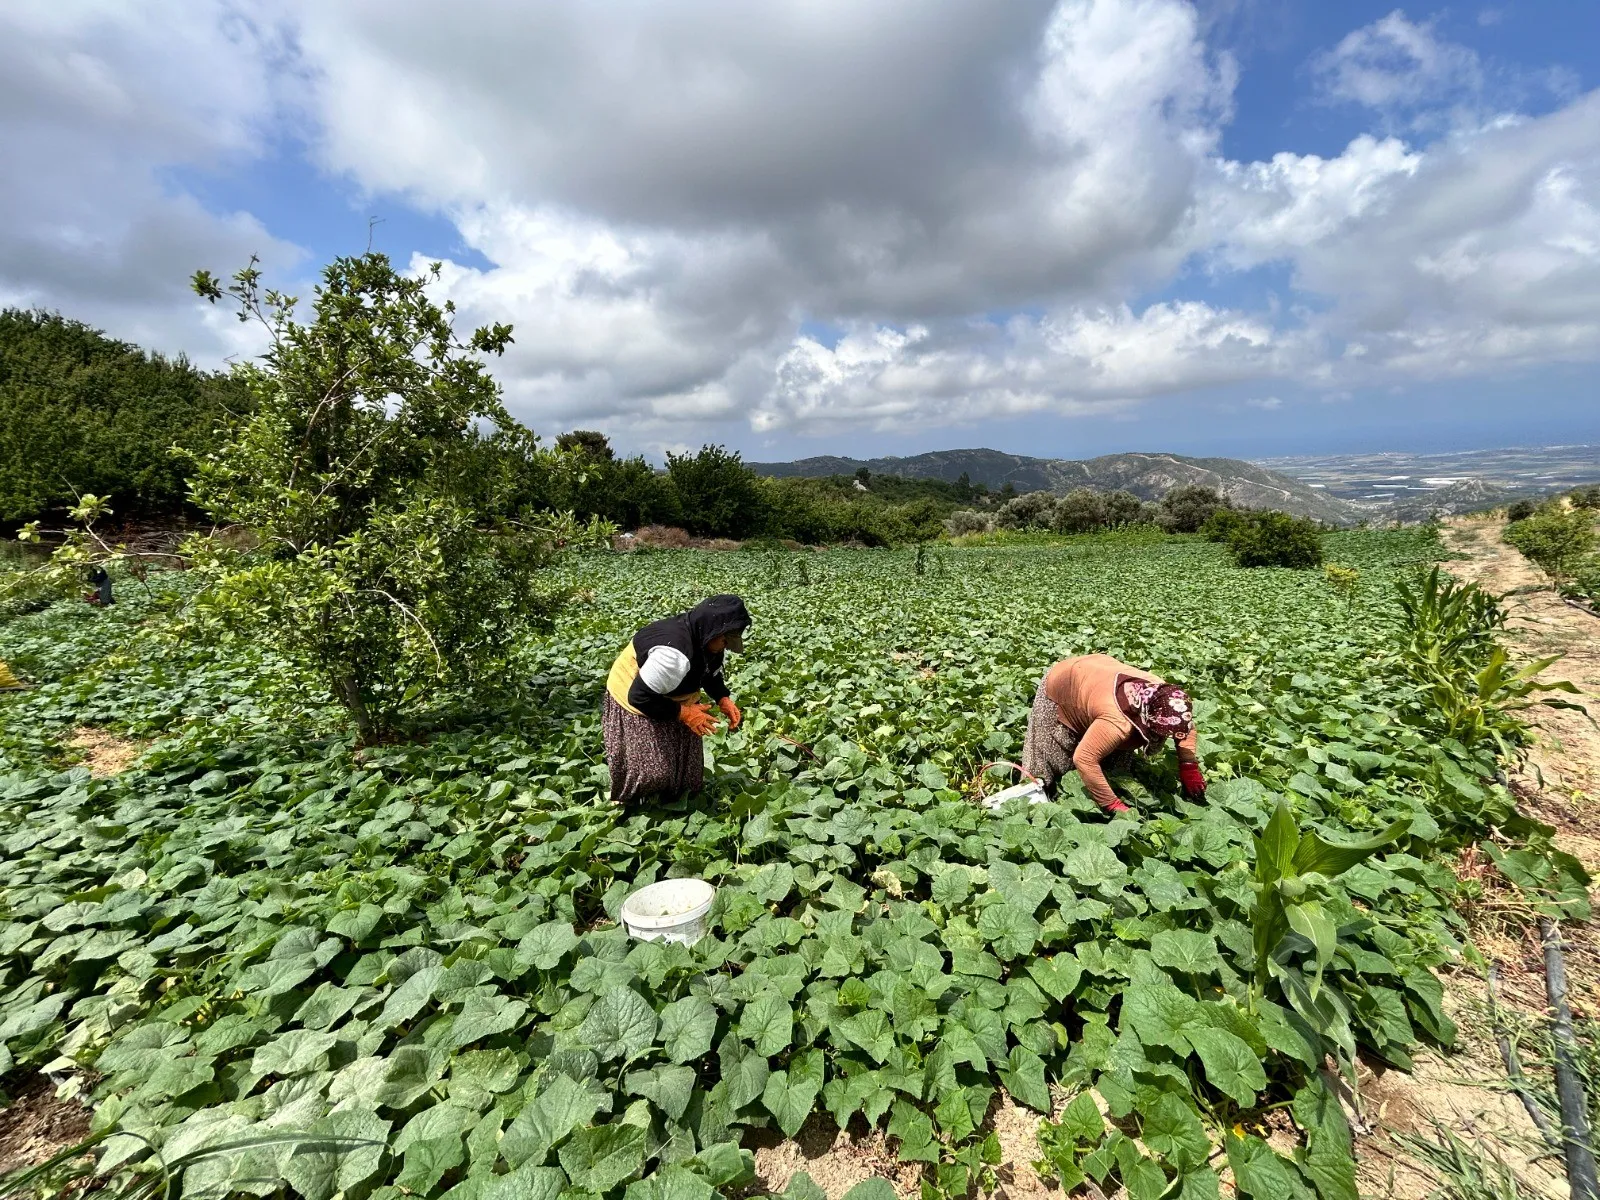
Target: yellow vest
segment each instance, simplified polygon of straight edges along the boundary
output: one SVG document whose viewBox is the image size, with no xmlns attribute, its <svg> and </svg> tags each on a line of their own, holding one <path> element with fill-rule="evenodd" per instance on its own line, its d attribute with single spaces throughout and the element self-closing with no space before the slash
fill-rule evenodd
<svg viewBox="0 0 1600 1200">
<path fill-rule="evenodd" d="M 625 645 L 614 661 L 608 675 L 607 690 L 614 701 L 625 710 L 636 715 L 645 716 L 628 701 L 628 693 L 639 672 L 636 650 L 631 638 Z M 680 704 L 693 699 L 700 694 L 697 690 L 672 696 L 673 700 Z"/>
</svg>

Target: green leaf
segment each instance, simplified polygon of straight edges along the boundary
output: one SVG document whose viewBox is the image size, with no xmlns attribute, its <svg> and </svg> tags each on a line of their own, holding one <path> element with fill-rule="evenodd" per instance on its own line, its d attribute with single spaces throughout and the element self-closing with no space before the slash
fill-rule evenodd
<svg viewBox="0 0 1600 1200">
<path fill-rule="evenodd" d="M 1412 821 L 1409 817 L 1394 822 L 1374 836 L 1350 842 L 1335 843 L 1327 841 L 1315 833 L 1308 832 L 1300 839 L 1293 857 L 1293 871 L 1299 874 L 1316 873 L 1332 878 L 1363 861 L 1379 850 L 1392 843 L 1409 830 Z"/>
<path fill-rule="evenodd" d="M 671 1003 L 662 1010 L 660 1037 L 668 1058 L 675 1063 L 685 1063 L 703 1057 L 711 1048 L 717 1021 L 716 1011 L 708 1000 L 692 994 Z"/>
<path fill-rule="evenodd" d="M 403 1168 L 395 1181 L 398 1186 L 416 1194 L 425 1195 L 433 1190 L 446 1173 L 462 1163 L 466 1154 L 461 1137 L 457 1136 L 413 1142 L 405 1152 Z"/>
<path fill-rule="evenodd" d="M 1050 957 L 1042 957 L 1030 960 L 1027 966 L 1028 975 L 1046 994 L 1058 1001 L 1064 1001 L 1070 996 L 1080 981 L 1082 969 L 1076 957 L 1070 954 L 1058 954 Z"/>
<path fill-rule="evenodd" d="M 1186 1035 L 1201 1059 L 1208 1081 L 1243 1107 L 1254 1107 L 1257 1093 L 1266 1087 L 1266 1077 L 1261 1062 L 1244 1041 L 1232 1033 L 1212 1028 L 1186 1029 Z"/>
<path fill-rule="evenodd" d="M 739 1033 L 754 1046 L 758 1054 L 769 1057 L 789 1047 L 792 1029 L 793 1010 L 789 1002 L 776 992 L 765 992 L 745 1006 L 739 1021 Z"/>
<path fill-rule="evenodd" d="M 1091 1092 L 1080 1092 L 1065 1108 L 1060 1123 L 1061 1130 L 1076 1143 L 1092 1144 L 1098 1142 L 1105 1130 L 1105 1122 Z"/>
<path fill-rule="evenodd" d="M 870 1054 L 875 1061 L 881 1064 L 888 1059 L 894 1048 L 894 1038 L 887 1017 L 880 1010 L 872 1009 L 855 1014 L 839 1024 L 839 1031 L 853 1043 Z"/>
<path fill-rule="evenodd" d="M 714 1193 L 712 1186 L 699 1176 L 680 1166 L 670 1166 L 656 1174 L 628 1185 L 623 1200 L 712 1200 Z"/>
<path fill-rule="evenodd" d="M 687 1108 L 696 1080 L 695 1072 L 690 1067 L 659 1065 L 647 1071 L 628 1073 L 624 1086 L 630 1094 L 642 1096 L 650 1100 L 673 1120 L 680 1120 Z"/>
<path fill-rule="evenodd" d="M 810 1113 L 824 1082 L 824 1061 L 822 1051 L 812 1050 L 796 1056 L 791 1062 L 787 1071 L 777 1071 L 769 1075 L 761 1097 L 763 1104 L 777 1121 L 786 1137 L 794 1137 Z"/>
<path fill-rule="evenodd" d="M 1287 802 L 1280 797 L 1264 831 L 1256 839 L 1256 878 L 1259 883 L 1270 885 L 1295 872 L 1294 862 L 1299 842 L 1299 831 Z"/>
<path fill-rule="evenodd" d="M 1042 1059 L 1032 1051 L 1020 1045 L 1012 1047 L 1006 1066 L 999 1068 L 998 1073 L 1009 1093 L 1017 1100 L 1047 1115 L 1052 1111 L 1052 1107 Z"/>
<path fill-rule="evenodd" d="M 844 1194 L 843 1200 L 898 1200 L 897 1192 L 891 1182 L 881 1177 L 873 1177 L 856 1185 Z"/>
<path fill-rule="evenodd" d="M 742 1108 L 762 1095 L 770 1070 L 767 1057 L 730 1035 L 723 1042 L 719 1049 L 722 1081 L 728 1089 L 728 1098 L 734 1109 Z"/>
<path fill-rule="evenodd" d="M 1162 967 L 1195 975 L 1208 974 L 1220 970 L 1222 966 L 1215 939 L 1211 934 L 1190 930 L 1163 930 L 1154 934 L 1151 939 L 1150 952 L 1155 962 Z"/>
<path fill-rule="evenodd" d="M 632 989 L 624 987 L 601 996 L 590 1009 L 579 1030 L 579 1037 L 598 1054 L 602 1061 L 623 1057 L 630 1060 L 636 1058 L 651 1046 L 657 1032 L 657 1017 L 647 1002 Z"/>
<path fill-rule="evenodd" d="M 984 907 L 977 924 L 979 933 L 988 941 L 998 957 L 1004 960 L 1016 959 L 1030 953 L 1036 945 L 1041 928 L 1033 917 L 1013 907 L 1006 901 Z"/>
<path fill-rule="evenodd" d="M 287 1078 L 320 1069 L 326 1065 L 326 1056 L 338 1040 L 335 1034 L 304 1029 L 285 1033 L 256 1050 L 251 1063 L 251 1071 L 258 1076 L 272 1075 Z"/>
<path fill-rule="evenodd" d="M 1230 1134 L 1226 1139 L 1227 1158 L 1239 1191 L 1253 1200 L 1313 1200 L 1312 1193 L 1301 1181 L 1291 1164 L 1273 1151 L 1265 1142 L 1253 1136 L 1237 1137 Z"/>
<path fill-rule="evenodd" d="M 1180 1174 L 1204 1164 L 1210 1152 L 1210 1143 L 1199 1117 L 1189 1105 L 1174 1093 L 1162 1093 L 1142 1114 L 1142 1139 L 1149 1148 L 1167 1159 Z"/>
<path fill-rule="evenodd" d="M 644 1165 L 646 1150 L 646 1130 L 635 1125 L 614 1122 L 607 1125 L 593 1126 L 577 1131 L 559 1150 L 559 1163 L 575 1187 L 598 1194 L 604 1193 L 640 1172 Z"/>
<path fill-rule="evenodd" d="M 1292 1109 L 1296 1121 L 1306 1134 L 1307 1147 L 1296 1156 L 1301 1168 L 1312 1180 L 1321 1200 L 1358 1200 L 1358 1189 L 1350 1128 L 1338 1101 L 1321 1076 L 1313 1073 L 1306 1085 L 1295 1094 Z"/>
<path fill-rule="evenodd" d="M 516 947 L 518 961 L 529 964 L 540 970 L 553 970 L 561 961 L 563 957 L 577 946 L 579 941 L 571 925 L 563 922 L 549 922 L 535 928 L 522 938 Z"/>
<path fill-rule="evenodd" d="M 575 1129 L 591 1120 L 600 1109 L 601 1101 L 595 1092 L 565 1075 L 555 1075 L 532 1103 L 522 1109 L 501 1140 L 501 1154 L 514 1168 L 526 1163 L 537 1164 L 542 1162 L 550 1149 L 559 1143 Z"/>
<path fill-rule="evenodd" d="M 1080 884 L 1091 887 L 1103 887 L 1119 883 L 1127 877 L 1128 869 L 1108 846 L 1098 842 L 1089 842 L 1074 849 L 1067 856 L 1064 864 L 1067 875 Z"/>
</svg>

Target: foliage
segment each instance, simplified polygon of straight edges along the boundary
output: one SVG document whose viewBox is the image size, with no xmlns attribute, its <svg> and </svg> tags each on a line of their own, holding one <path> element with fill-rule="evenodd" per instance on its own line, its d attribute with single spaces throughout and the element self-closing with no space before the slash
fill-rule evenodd
<svg viewBox="0 0 1600 1200">
<path fill-rule="evenodd" d="M 1048 529 L 1055 523 L 1058 506 L 1057 497 L 1049 491 L 1040 490 L 1024 494 L 1007 501 L 996 511 L 995 520 L 997 528 L 1013 530 Z M 1093 492 L 1083 491 L 1095 504 L 1094 528 L 1098 526 L 1101 513 L 1098 504 L 1098 498 Z"/>
<path fill-rule="evenodd" d="M 767 525 L 766 503 L 760 480 L 743 462 L 739 454 L 718 446 L 705 445 L 697 454 L 667 454 L 667 472 L 681 504 L 683 525 L 693 533 L 739 538 L 764 531 Z"/>
<path fill-rule="evenodd" d="M 1591 510 L 1600 509 L 1600 483 L 1596 483 L 1577 488 L 1568 494 L 1568 499 L 1574 508 Z"/>
<path fill-rule="evenodd" d="M 557 436 L 556 443 L 557 449 L 571 452 L 596 463 L 610 463 L 615 461 L 616 457 L 607 437 L 602 432 L 587 430 L 574 430 Z"/>
<path fill-rule="evenodd" d="M 792 1134 L 811 1112 L 878 1125 L 946 1196 L 994 1165 L 979 1125 L 996 1088 L 1047 1111 L 1053 1086 L 1104 1098 L 1113 1128 L 1073 1102 L 1046 1157 L 1142 1199 L 1217 1194 L 1216 1144 L 1247 1194 L 1351 1200 L 1349 1133 L 1317 1075 L 1325 1056 L 1351 1047 L 1402 1067 L 1418 1040 L 1450 1041 L 1436 968 L 1455 955 L 1453 853 L 1487 828 L 1460 824 L 1463 807 L 1510 812 L 1492 753 L 1443 739 L 1426 719 L 1396 633 L 1391 587 L 1437 548 L 1417 531 L 1329 534 L 1330 545 L 1366 578 L 1351 621 L 1319 577 L 1236 570 L 1196 539 L 1099 535 L 1041 547 L 947 550 L 919 577 L 913 551 L 808 553 L 804 585 L 776 555 L 584 555 L 556 563 L 556 580 L 596 595 L 557 614 L 557 636 L 516 641 L 507 694 L 430 737 L 353 753 L 330 695 L 270 641 L 171 640 L 160 627 L 163 605 L 193 591 L 195 575 L 164 572 L 110 611 L 69 603 L 0 625 L 0 653 L 37 683 L 1 699 L 0 1052 L 20 1069 L 90 1067 L 102 1172 L 117 1173 L 267 1133 L 381 1140 L 383 1149 L 277 1144 L 223 1152 L 184 1171 L 183 1192 L 444 1197 L 576 1191 L 635 1200 L 735 1190 L 750 1172 L 740 1139 L 754 1125 Z M 1195 693 L 1211 787 L 1204 804 L 1183 800 L 1168 760 L 1142 760 L 1119 782 L 1137 811 L 1107 823 L 1070 776 L 1056 802 L 987 813 L 967 794 L 981 764 L 1016 754 L 1039 673 L 1055 657 L 1097 650 L 1183 677 Z M 605 804 L 598 685 L 618 646 L 643 622 L 720 590 L 747 596 L 762 642 L 785 652 L 741 658 L 730 675 L 745 724 L 707 741 L 708 788 L 700 801 L 623 813 Z M 719 887 L 708 936 L 692 948 L 631 943 L 610 923 L 630 890 L 669 875 L 698 875 Z M 1336 940 L 1314 921 L 1271 938 L 1268 988 L 1258 986 L 1261 841 L 1272 868 L 1292 840 L 1301 893 L 1270 880 L 1285 906 L 1319 903 Z M 103 778 L 61 761 L 58 738 L 85 723 L 154 742 L 133 769 Z M 1304 1143 L 1287 1157 L 1244 1131 L 1285 1105 Z M 1355 866 L 1319 857 L 1374 835 L 1392 839 Z"/>
<path fill-rule="evenodd" d="M 994 526 L 994 516 L 973 510 L 958 510 L 950 515 L 945 522 L 945 528 L 952 537 L 960 537 L 973 534 L 993 532 Z"/>
<path fill-rule="evenodd" d="M 1524 498 L 1512 502 L 1507 508 L 1507 520 L 1514 523 L 1528 519 L 1541 509 L 1539 502 L 1530 498 Z"/>
<path fill-rule="evenodd" d="M 1513 671 L 1498 638 L 1509 620 L 1500 599 L 1473 583 L 1459 583 L 1448 578 L 1435 566 L 1417 581 L 1401 581 L 1397 588 L 1406 639 L 1404 643 L 1406 669 L 1424 691 L 1424 720 L 1433 722 L 1442 734 L 1470 747 L 1489 740 L 1501 755 L 1510 755 L 1524 736 L 1517 714 L 1538 704 L 1584 711 L 1581 706 L 1547 695 L 1551 692 L 1578 693 L 1569 681 L 1542 683 L 1536 678 L 1558 659 L 1550 656 Z"/>
<path fill-rule="evenodd" d="M 1182 533 L 1199 532 L 1218 510 L 1232 507 L 1231 503 L 1214 488 L 1197 485 L 1183 485 L 1171 489 L 1161 500 L 1158 523 L 1169 532 Z"/>
<path fill-rule="evenodd" d="M 347 708 L 365 741 L 386 732 L 421 693 L 444 682 L 471 685 L 496 669 L 513 634 L 525 623 L 547 620 L 561 601 L 561 589 L 538 586 L 536 574 L 552 544 L 606 531 L 580 529 L 570 518 L 540 519 L 512 511 L 472 470 L 487 450 L 540 464 L 535 438 L 511 423 L 479 356 L 502 353 L 511 340 L 509 326 L 479 328 L 463 343 L 425 290 L 439 270 L 420 278 L 401 277 L 381 254 L 336 260 L 323 272 L 309 324 L 296 320 L 294 298 L 262 290 L 254 264 L 238 272 L 228 289 L 242 320 L 258 320 L 271 336 L 264 358 L 235 369 L 254 401 L 253 411 L 218 451 L 197 458 L 192 498 L 228 531 L 197 536 L 186 549 L 207 584 L 197 606 L 202 619 L 267 639 L 314 676 Z M 214 302 L 225 294 L 217 281 L 200 271 L 195 290 Z M 492 422 L 493 433 L 479 433 L 478 422 Z"/>
<path fill-rule="evenodd" d="M 1198 531 L 1205 540 L 1216 543 L 1228 544 L 1250 521 L 1252 515 L 1242 510 L 1219 507 L 1214 510 Z"/>
<path fill-rule="evenodd" d="M 86 325 L 51 313 L 0 309 L 0 522 L 26 522 L 75 503 L 88 493 L 100 495 L 126 516 L 170 515 L 184 511 L 185 488 L 182 464 L 170 453 L 175 442 L 205 450 L 217 444 L 216 427 L 248 405 L 248 395 L 227 376 L 198 371 L 181 357 L 170 360 L 108 337 Z"/>
<path fill-rule="evenodd" d="M 1327 563 L 1324 569 L 1324 576 L 1334 591 L 1348 602 L 1352 600 L 1356 589 L 1359 585 L 1361 576 L 1359 569 L 1335 563 Z"/>
<path fill-rule="evenodd" d="M 1563 510 L 1553 507 L 1509 524 L 1503 535 L 1505 541 L 1514 546 L 1549 575 L 1559 585 L 1565 583 L 1588 555 L 1594 552 L 1596 546 L 1595 517 L 1588 509 Z"/>
<path fill-rule="evenodd" d="M 1107 503 L 1100 494 L 1088 488 L 1077 488 L 1062 497 L 1054 512 L 1051 526 L 1059 532 L 1070 533 L 1092 532 L 1107 525 Z"/>
<path fill-rule="evenodd" d="M 1322 532 L 1314 522 L 1282 513 L 1269 511 L 1249 514 L 1245 519 L 1232 525 L 1227 543 L 1240 567 L 1282 567 L 1296 569 L 1314 568 L 1323 564 Z"/>
</svg>

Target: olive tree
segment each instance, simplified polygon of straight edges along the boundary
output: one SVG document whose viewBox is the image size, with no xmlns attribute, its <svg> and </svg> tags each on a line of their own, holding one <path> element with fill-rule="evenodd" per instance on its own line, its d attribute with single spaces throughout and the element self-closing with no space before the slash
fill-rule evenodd
<svg viewBox="0 0 1600 1200">
<path fill-rule="evenodd" d="M 463 341 L 452 328 L 453 304 L 436 305 L 427 292 L 440 266 L 418 277 L 400 275 L 382 253 L 335 259 L 323 272 L 306 322 L 297 318 L 297 299 L 263 287 L 254 259 L 225 287 L 207 271 L 196 272 L 193 288 L 212 303 L 230 298 L 241 321 L 258 321 L 268 334 L 265 354 L 234 369 L 253 401 L 252 412 L 229 430 L 219 450 L 195 457 L 191 497 L 222 528 L 191 540 L 185 550 L 207 579 L 195 610 L 201 618 L 260 638 L 308 670 L 347 709 L 364 743 L 392 729 L 403 709 L 444 684 L 472 688 L 503 663 L 518 631 L 549 619 L 566 594 L 540 577 L 555 547 L 606 536 L 600 524 L 510 509 L 491 469 L 498 460 L 559 472 L 564 462 L 511 420 L 483 358 L 502 354 L 513 338 L 508 325 L 479 327 Z"/>
<path fill-rule="evenodd" d="M 1076 488 L 1063 497 L 1056 508 L 1054 527 L 1058 532 L 1069 533 L 1093 532 L 1107 525 L 1105 498 L 1099 493 L 1087 488 Z"/>
</svg>

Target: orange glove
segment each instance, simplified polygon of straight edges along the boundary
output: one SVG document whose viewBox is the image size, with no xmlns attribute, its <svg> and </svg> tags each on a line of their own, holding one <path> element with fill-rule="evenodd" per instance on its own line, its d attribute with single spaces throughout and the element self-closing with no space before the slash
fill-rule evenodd
<svg viewBox="0 0 1600 1200">
<path fill-rule="evenodd" d="M 742 712 L 730 697 L 723 697 L 718 702 L 718 706 L 727 719 L 730 731 L 738 729 L 742 720 Z"/>
<path fill-rule="evenodd" d="M 716 720 L 712 715 L 709 705 L 691 701 L 682 704 L 677 718 L 697 736 L 704 737 L 716 729 Z"/>
</svg>

